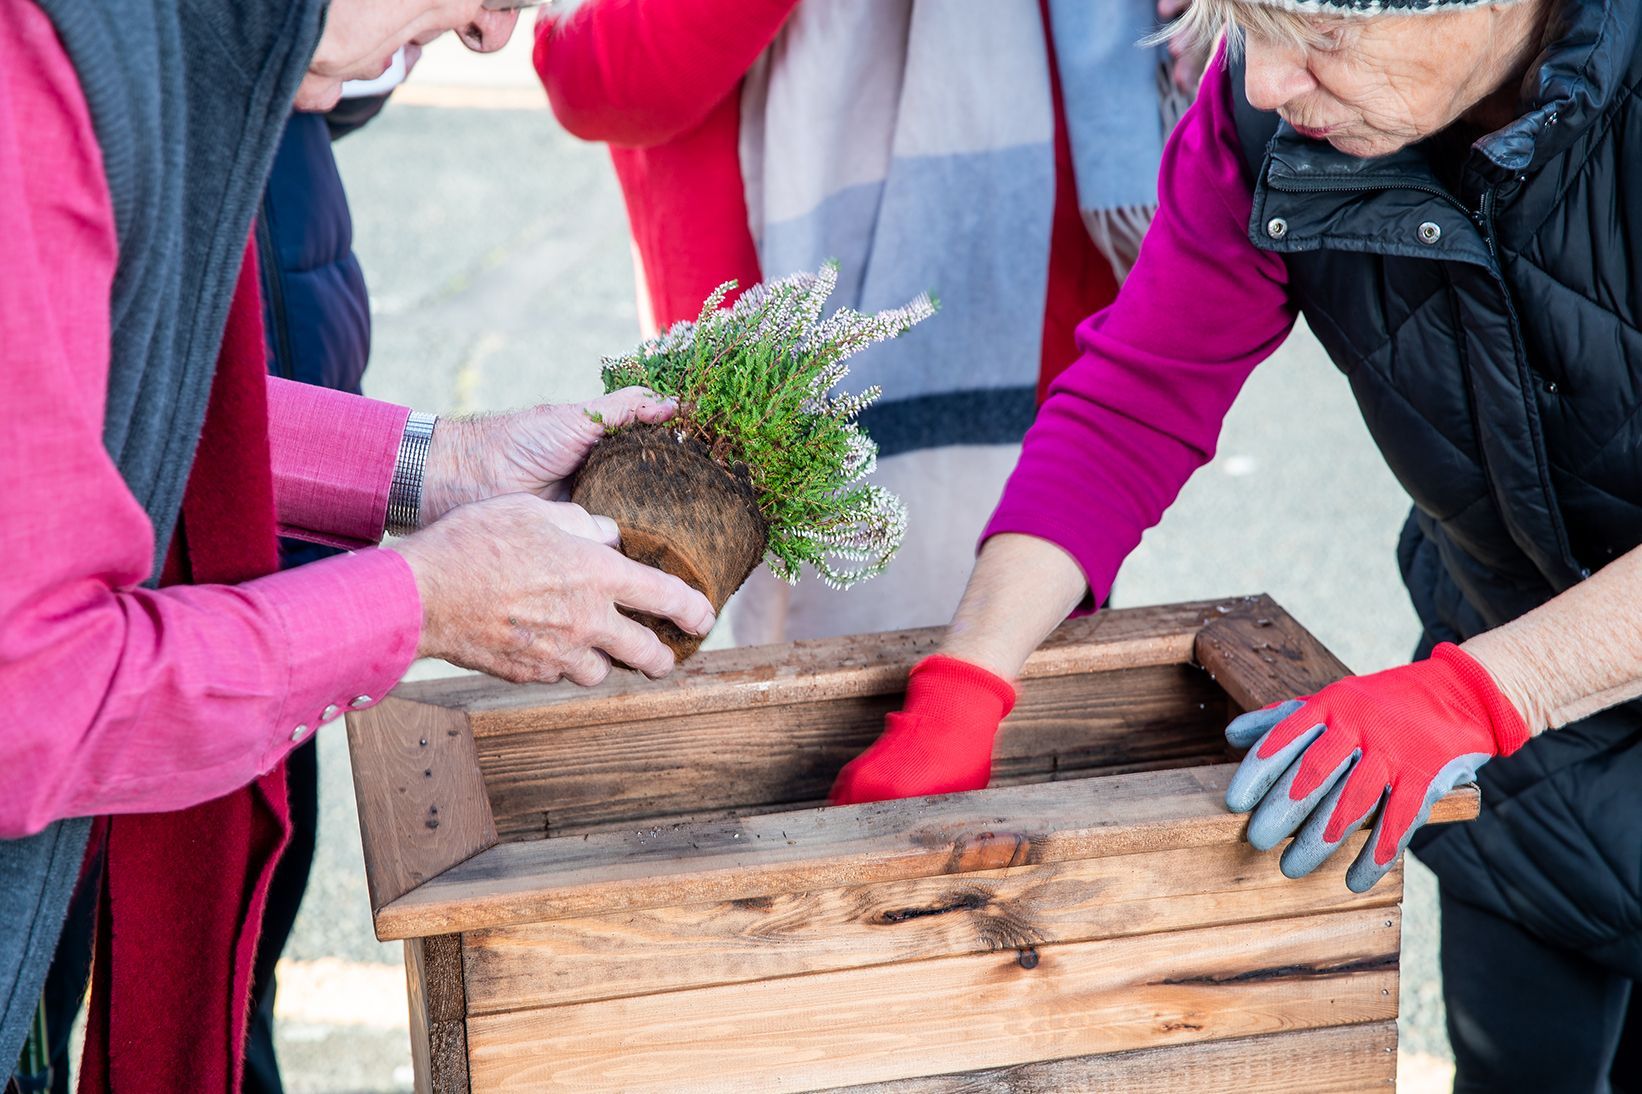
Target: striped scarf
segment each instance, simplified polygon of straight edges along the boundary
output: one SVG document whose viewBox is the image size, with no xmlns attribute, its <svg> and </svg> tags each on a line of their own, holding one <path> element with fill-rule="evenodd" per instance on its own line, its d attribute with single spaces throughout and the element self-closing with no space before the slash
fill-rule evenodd
<svg viewBox="0 0 1642 1094">
<path fill-rule="evenodd" d="M 1053 105 L 1047 39 L 1053 40 L 1084 223 L 1121 277 L 1132 261 L 1156 203 L 1156 179 L 1166 128 L 1176 107 L 1159 53 L 1133 44 L 1155 27 L 1155 0 L 1049 0 L 1050 35 L 1038 0 L 824 0 L 802 3 L 744 82 L 740 158 L 762 271 L 771 278 L 837 258 L 842 271 L 835 303 L 875 311 L 930 289 L 942 298 L 943 313 L 902 338 L 863 354 L 855 373 L 863 384 L 882 384 L 886 397 L 862 419 L 886 456 L 951 444 L 1018 443 L 1034 413 L 1044 314 L 1055 178 Z"/>
</svg>

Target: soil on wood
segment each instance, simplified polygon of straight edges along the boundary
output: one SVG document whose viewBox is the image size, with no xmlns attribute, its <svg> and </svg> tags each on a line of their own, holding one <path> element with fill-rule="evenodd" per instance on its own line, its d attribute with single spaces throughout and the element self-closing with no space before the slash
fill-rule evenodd
<svg viewBox="0 0 1642 1094">
<path fill-rule="evenodd" d="M 707 596 L 718 612 L 763 558 L 769 530 L 757 507 L 755 491 L 745 473 L 735 474 L 715 462 L 705 446 L 665 426 L 634 426 L 599 441 L 579 474 L 571 499 L 591 512 L 613 518 L 619 527 L 624 555 L 677 576 Z M 626 612 L 655 631 L 682 662 L 699 648 L 701 640 L 682 631 L 670 621 L 636 612 Z"/>
</svg>

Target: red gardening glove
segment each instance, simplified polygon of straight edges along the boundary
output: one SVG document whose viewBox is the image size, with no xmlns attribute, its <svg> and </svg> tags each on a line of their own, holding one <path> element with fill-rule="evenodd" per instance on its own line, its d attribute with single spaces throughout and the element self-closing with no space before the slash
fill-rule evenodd
<svg viewBox="0 0 1642 1094">
<path fill-rule="evenodd" d="M 1387 873 L 1437 800 L 1459 784 L 1472 780 L 1483 762 L 1519 750 L 1530 739 L 1526 723 L 1483 666 L 1453 644 L 1443 643 L 1424 661 L 1366 676 L 1346 678 L 1310 696 L 1242 715 L 1225 732 L 1233 747 L 1255 746 L 1242 762 L 1227 791 L 1227 806 L 1235 812 L 1252 812 L 1247 838 L 1257 849 L 1268 850 L 1290 835 L 1296 836 L 1280 861 L 1288 877 L 1301 877 L 1325 861 L 1342 842 L 1379 810 L 1370 840 L 1346 874 L 1349 889 L 1363 893 Z"/>
<path fill-rule="evenodd" d="M 998 727 L 1013 707 L 1017 693 L 1011 683 L 972 663 L 942 655 L 932 655 L 915 665 L 909 676 L 904 710 L 886 715 L 886 730 L 872 746 L 843 768 L 830 793 L 832 804 L 843 805 L 982 789 L 990 780 L 992 747 Z"/>
</svg>

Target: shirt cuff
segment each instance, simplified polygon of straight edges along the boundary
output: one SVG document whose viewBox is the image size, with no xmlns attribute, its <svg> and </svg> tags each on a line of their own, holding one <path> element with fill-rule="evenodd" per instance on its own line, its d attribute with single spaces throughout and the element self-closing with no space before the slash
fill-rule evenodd
<svg viewBox="0 0 1642 1094">
<path fill-rule="evenodd" d="M 289 678 L 272 742 L 260 765 L 266 771 L 294 746 L 307 740 L 318 727 L 347 712 L 366 709 L 380 701 L 401 679 L 415 657 L 421 633 L 422 605 L 410 566 L 396 551 L 374 548 L 314 562 L 242 585 L 264 600 L 284 635 Z"/>
<path fill-rule="evenodd" d="M 280 534 L 334 546 L 355 547 L 376 544 L 382 538 L 395 459 L 410 410 L 406 407 L 270 376 L 268 383 L 271 457 Z"/>
</svg>

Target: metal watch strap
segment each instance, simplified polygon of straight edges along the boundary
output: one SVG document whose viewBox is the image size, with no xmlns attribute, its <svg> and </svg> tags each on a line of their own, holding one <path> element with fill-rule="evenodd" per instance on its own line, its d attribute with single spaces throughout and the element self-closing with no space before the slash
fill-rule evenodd
<svg viewBox="0 0 1642 1094">
<path fill-rule="evenodd" d="M 436 415 L 423 412 L 412 412 L 406 422 L 397 455 L 389 492 L 386 519 L 386 532 L 395 535 L 403 535 L 418 529 L 427 450 L 438 419 Z"/>
</svg>

